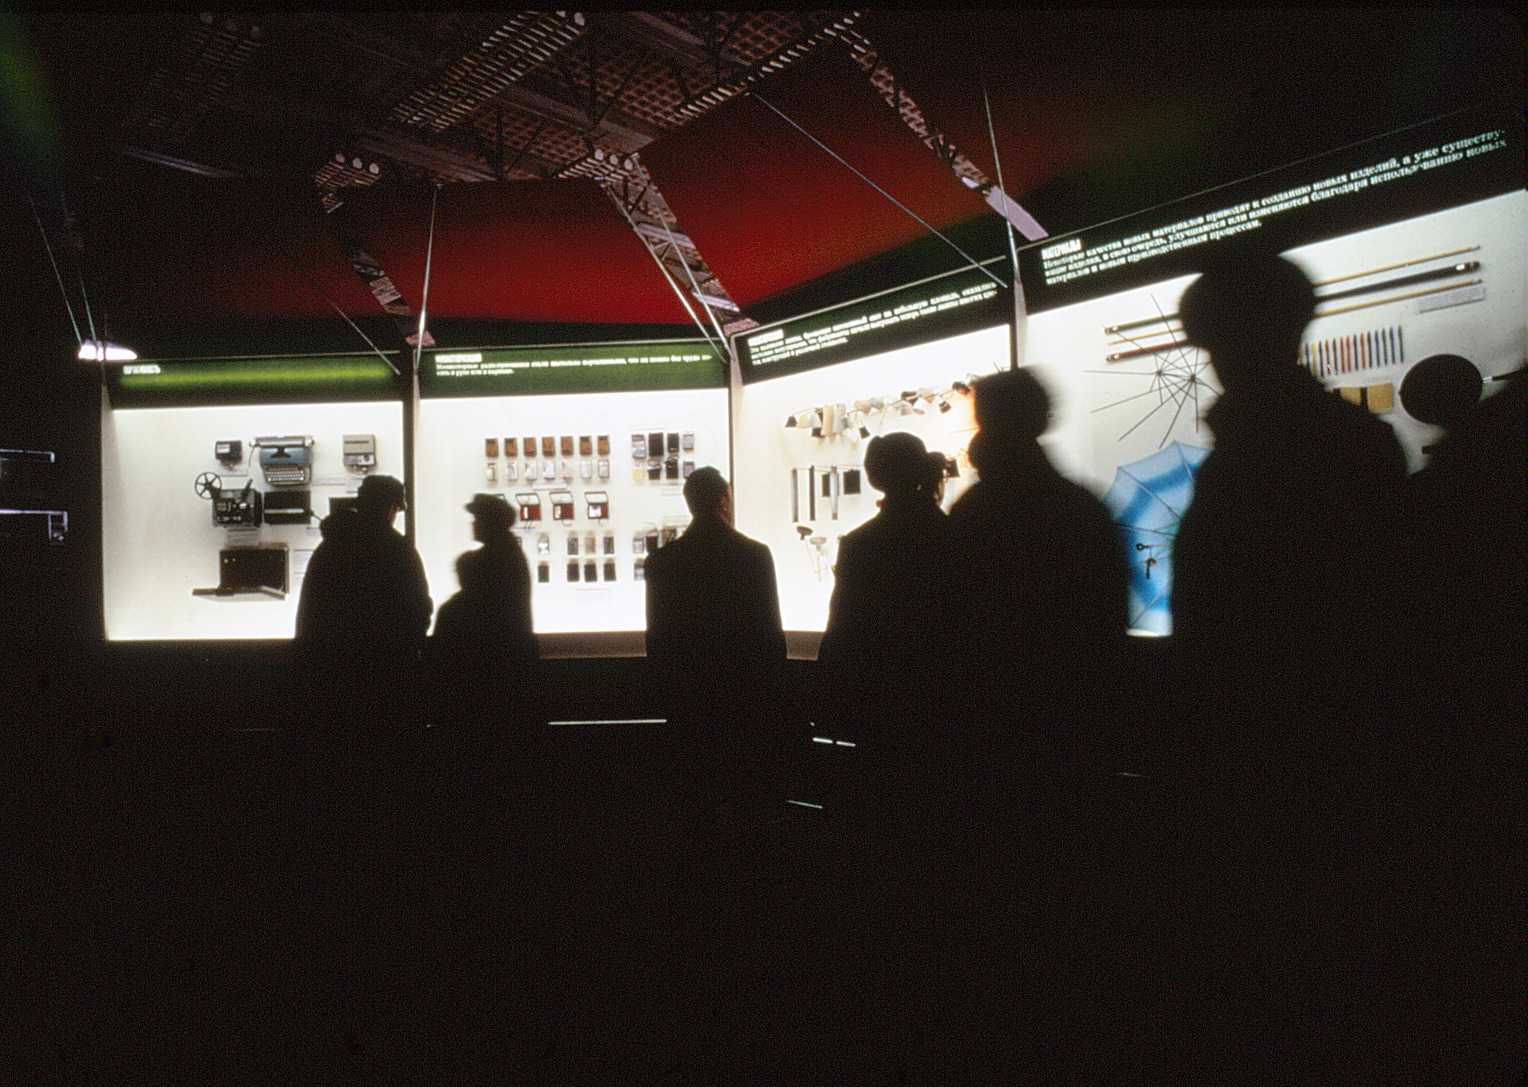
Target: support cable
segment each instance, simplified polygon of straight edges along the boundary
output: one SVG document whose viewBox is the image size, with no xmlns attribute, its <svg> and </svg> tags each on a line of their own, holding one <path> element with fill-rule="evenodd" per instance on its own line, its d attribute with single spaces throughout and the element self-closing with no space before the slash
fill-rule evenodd
<svg viewBox="0 0 1528 1087">
<path fill-rule="evenodd" d="M 898 200 L 797 123 L 754 91 L 749 94 L 776 114 L 902 210 L 926 229 L 937 236 L 978 269 L 1000 286 L 1007 287 L 1005 283 L 943 233 L 920 217 L 903 203 Z"/>
<path fill-rule="evenodd" d="M 717 353 L 718 357 L 730 359 L 730 354 L 727 350 L 717 347 L 704 323 L 697 315 L 683 289 L 663 262 L 644 239 L 643 244 L 659 268 L 661 273 L 709 346 Z M 611 194 L 617 205 L 639 239 L 643 238 L 642 234 L 636 230 L 637 223 L 623 202 Z"/>
<path fill-rule="evenodd" d="M 1019 368 L 1021 355 L 1020 346 L 1021 339 L 1020 320 L 1027 320 L 1027 312 L 1020 277 L 1017 249 L 1013 235 L 1013 224 L 1003 215 L 1004 231 L 1010 252 L 1012 286 L 1014 302 L 1014 319 L 1010 346 L 1012 354 L 1011 368 Z M 987 88 L 984 78 L 981 82 L 984 108 L 997 179 L 998 191 L 1007 199 Z"/>
<path fill-rule="evenodd" d="M 436 211 L 441 184 L 437 181 L 432 192 L 425 270 L 422 289 L 413 363 L 413 368 L 416 376 L 420 365 L 426 329 L 426 314 L 431 275 L 434 236 L 436 224 Z"/>
<path fill-rule="evenodd" d="M 50 243 L 35 200 L 28 190 L 27 197 L 32 206 L 42 239 L 62 294 L 78 346 L 83 346 L 85 341 L 80 334 L 79 326 L 60 271 Z"/>
</svg>

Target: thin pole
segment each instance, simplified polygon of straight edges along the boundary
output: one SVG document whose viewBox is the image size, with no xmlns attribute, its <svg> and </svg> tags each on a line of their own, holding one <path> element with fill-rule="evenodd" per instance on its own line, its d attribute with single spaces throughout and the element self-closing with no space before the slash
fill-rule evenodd
<svg viewBox="0 0 1528 1087">
<path fill-rule="evenodd" d="M 409 376 L 409 386 L 403 412 L 403 444 L 405 493 L 408 499 L 405 515 L 405 537 L 411 546 L 415 543 L 417 502 L 415 464 L 416 425 L 419 402 L 419 372 L 426 329 L 426 317 L 433 256 L 433 244 L 440 184 L 436 183 L 432 196 L 424 280 L 422 289 L 414 355 Z"/>
<path fill-rule="evenodd" d="M 644 246 L 657 264 L 661 273 L 709 346 L 722 358 L 730 358 L 730 353 L 724 349 L 719 349 L 713 341 L 704 324 L 696 314 L 682 288 L 674 278 L 657 254 L 644 242 Z M 612 192 L 612 197 L 635 233 L 636 223 L 624 203 Z M 675 243 L 670 232 L 671 245 Z"/>
<path fill-rule="evenodd" d="M 80 334 L 80 330 L 55 257 L 36 203 L 29 191 L 27 197 L 32 206 L 42 239 L 64 299 L 69 317 L 76 337 L 77 345 L 83 345 L 84 341 Z"/>
<path fill-rule="evenodd" d="M 1016 369 L 1020 365 L 1021 351 L 1021 342 L 1025 337 L 1021 326 L 1027 327 L 1027 309 L 1020 279 L 1016 244 L 1013 235 L 1013 227 L 1006 214 L 1000 214 L 1004 224 L 1004 231 L 1010 251 L 1014 314 L 1010 332 L 1011 368 Z M 983 78 L 982 83 L 983 100 L 992 153 L 997 176 L 999 194 L 1007 201 L 987 87 Z"/>
</svg>

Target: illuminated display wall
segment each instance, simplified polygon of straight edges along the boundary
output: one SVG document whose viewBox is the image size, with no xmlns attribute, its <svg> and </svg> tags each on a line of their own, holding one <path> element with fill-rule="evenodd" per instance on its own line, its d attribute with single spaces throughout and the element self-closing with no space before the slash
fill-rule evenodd
<svg viewBox="0 0 1528 1087">
<path fill-rule="evenodd" d="M 1415 470 L 1440 432 L 1408 415 L 1398 392 L 1410 368 L 1429 355 L 1450 354 L 1466 357 L 1489 380 L 1523 366 L 1528 199 L 1509 163 L 1521 160 L 1521 125 L 1471 112 L 1212 194 L 1195 206 L 1175 206 L 1032 246 L 1021 254 L 1027 296 L 1037 309 L 1027 322 L 1025 362 L 1036 367 L 1061 400 L 1053 453 L 1063 469 L 1105 497 L 1124 526 L 1137 580 L 1133 614 L 1137 630 L 1170 633 L 1170 545 L 1182 507 L 1192 495 L 1192 475 L 1213 441 L 1199 420 L 1219 392 L 1207 355 L 1178 343 L 1177 301 L 1193 276 L 1186 266 L 1195 243 L 1230 234 L 1261 235 L 1301 265 L 1317 285 L 1318 315 L 1307 330 L 1301 361 L 1329 387 L 1375 412 L 1395 429 Z"/>
<path fill-rule="evenodd" d="M 946 481 L 946 508 L 974 478 L 964 450 L 974 429 L 968 385 L 976 377 L 1008 366 L 1010 331 L 1004 324 L 924 341 L 910 320 L 904 324 L 913 345 L 744 384 L 735 413 L 737 528 L 770 545 L 776 565 L 784 625 L 788 630 L 820 632 L 826 622 L 838 538 L 874 515 L 880 495 L 864 478 L 862 464 L 868 437 L 902 430 L 919 435 L 928 447 L 954 459 L 957 474 Z M 879 299 L 748 334 L 745 339 L 770 344 L 793 338 L 805 343 L 813 332 L 887 309 Z M 925 299 L 960 299 L 962 289 L 991 295 L 970 273 L 960 273 L 961 288 L 937 279 L 919 289 Z M 939 321 L 937 306 L 904 297 L 896 304 Z M 769 372 L 756 364 L 755 376 Z"/>
<path fill-rule="evenodd" d="M 457 589 L 453 561 L 472 546 L 470 516 L 463 507 L 474 493 L 502 494 L 522 515 L 516 531 L 534 578 L 533 609 L 537 633 L 642 631 L 646 625 L 642 572 L 650 545 L 680 532 L 690 519 L 682 495 L 683 477 L 697 466 L 712 465 L 730 475 L 727 390 L 719 357 L 702 341 L 673 342 L 440 351 L 430 355 L 421 377 L 422 401 L 419 413 L 417 542 L 437 605 Z M 640 651 L 640 638 L 625 640 L 622 651 Z"/>
<path fill-rule="evenodd" d="M 292 635 L 298 591 L 308 558 L 321 540 L 317 521 L 329 511 L 330 499 L 352 496 L 364 476 L 344 464 L 345 436 L 373 438 L 376 470 L 402 477 L 402 413 L 398 403 L 372 402 L 136 409 L 108 412 L 103 422 L 103 534 L 106 637 L 113 640 L 288 638 Z M 261 437 L 311 437 L 307 484 L 274 485 L 260 464 L 261 450 L 250 443 Z M 223 557 L 233 551 L 234 576 L 260 566 L 286 571 L 286 592 L 260 592 L 257 577 L 243 591 L 220 595 L 198 591 L 218 588 L 224 582 Z M 223 515 L 235 523 L 217 525 L 212 477 L 227 501 Z M 239 441 L 238 461 L 219 460 L 219 444 Z M 298 469 L 277 465 L 270 471 L 291 473 Z"/>
<path fill-rule="evenodd" d="M 689 469 L 711 463 L 734 478 L 738 527 L 773 549 L 787 629 L 813 633 L 825 623 L 838 538 L 874 514 L 877 496 L 862 474 L 867 437 L 907 429 L 955 460 L 946 505 L 969 484 L 970 381 L 1009 364 L 1012 296 L 998 260 L 741 333 L 734 341 L 742 384 L 729 394 L 720 355 L 704 340 L 444 350 L 424 355 L 415 436 L 417 541 L 437 605 L 456 589 L 453 560 L 473 545 L 464 504 L 477 492 L 501 493 L 528 516 L 517 530 L 533 573 L 537 631 L 551 636 L 642 630 L 644 556 L 689 521 L 680 490 Z M 1200 243 L 1248 234 L 1292 255 L 1317 282 L 1320 304 L 1300 360 L 1327 385 L 1382 416 L 1399 434 L 1415 468 L 1437 432 L 1406 413 L 1400 386 L 1418 360 L 1444 353 L 1466 357 L 1490 381 L 1524 364 L 1528 198 L 1521 186 L 1522 119 L 1471 110 L 1166 207 L 1025 247 L 1019 254 L 1029 316 L 1020 331 L 1021 361 L 1038 369 L 1056 401 L 1047 448 L 1060 469 L 1095 490 L 1115 511 L 1137 572 L 1134 624 L 1142 634 L 1170 632 L 1171 537 L 1211 438 L 1199 420 L 1218 393 L 1208 358 L 1179 343 L 1174 312 Z M 362 356 L 131 364 L 112 374 L 102 436 L 106 622 L 110 639 L 289 637 L 303 570 L 330 502 L 352 494 L 364 475 L 355 455 L 401 478 L 404 386 L 382 359 Z M 308 476 L 301 484 L 282 476 L 270 438 L 297 438 Z M 272 583 L 269 553 L 278 550 L 282 590 Z M 216 594 L 231 573 L 242 591 Z"/>
</svg>

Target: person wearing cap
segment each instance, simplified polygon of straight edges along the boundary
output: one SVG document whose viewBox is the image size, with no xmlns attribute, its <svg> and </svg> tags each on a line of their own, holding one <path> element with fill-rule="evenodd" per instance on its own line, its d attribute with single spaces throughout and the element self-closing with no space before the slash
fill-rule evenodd
<svg viewBox="0 0 1528 1087">
<path fill-rule="evenodd" d="M 835 718 L 857 736 L 873 762 L 891 776 L 929 768 L 933 754 L 928 720 L 937 708 L 936 686 L 927 682 L 930 664 L 945 659 L 942 634 L 948 626 L 948 603 L 943 585 L 951 566 L 947 517 L 938 504 L 947 469 L 944 455 L 927 451 L 921 438 L 905 431 L 870 438 L 862 463 L 869 484 L 885 494 L 875 515 L 839 540 L 828 617 L 817 659 L 823 682 L 823 702 L 836 708 Z"/>
<path fill-rule="evenodd" d="M 321 521 L 322 540 L 311 556 L 303 580 L 296 614 L 295 637 L 299 661 L 311 671 L 346 674 L 363 684 L 370 681 L 384 687 L 401 676 L 416 663 L 430 624 L 433 605 L 420 555 L 392 525 L 398 514 L 407 508 L 403 484 L 392 476 L 374 475 L 366 477 L 358 490 L 354 508 L 340 508 Z"/>
<path fill-rule="evenodd" d="M 460 555 L 456 567 L 461 590 L 440 606 L 432 638 L 439 655 L 454 662 L 491 658 L 507 663 L 524 664 L 540 659 L 533 628 L 529 566 L 512 531 L 517 515 L 502 495 L 479 493 L 464 508 L 473 516 L 473 537 L 481 546 Z"/>
<path fill-rule="evenodd" d="M 451 842 L 462 848 L 513 842 L 522 847 L 535 840 L 535 811 L 544 784 L 546 756 L 545 720 L 536 666 L 540 654 L 533 630 L 529 568 L 513 529 L 517 515 L 502 495 L 479 493 L 464 507 L 472 516 L 473 537 L 481 546 L 461 553 L 455 561 L 460 590 L 441 604 L 427 648 L 431 698 L 430 711 L 442 752 L 451 762 L 438 800 L 457 819 Z"/>
</svg>

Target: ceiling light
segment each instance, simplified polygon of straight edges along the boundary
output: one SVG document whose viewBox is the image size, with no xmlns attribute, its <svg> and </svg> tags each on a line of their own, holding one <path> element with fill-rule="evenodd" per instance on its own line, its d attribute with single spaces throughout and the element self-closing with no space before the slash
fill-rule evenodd
<svg viewBox="0 0 1528 1087">
<path fill-rule="evenodd" d="M 380 165 L 374 162 L 367 165 L 367 172 L 374 176 L 380 174 Z"/>
<path fill-rule="evenodd" d="M 87 340 L 80 343 L 77 358 L 81 360 L 103 362 L 136 360 L 138 356 L 134 350 L 106 341 Z"/>
<path fill-rule="evenodd" d="M 346 160 L 346 154 L 342 151 L 338 151 L 334 153 L 333 158 L 334 162 L 343 166 Z"/>
</svg>

